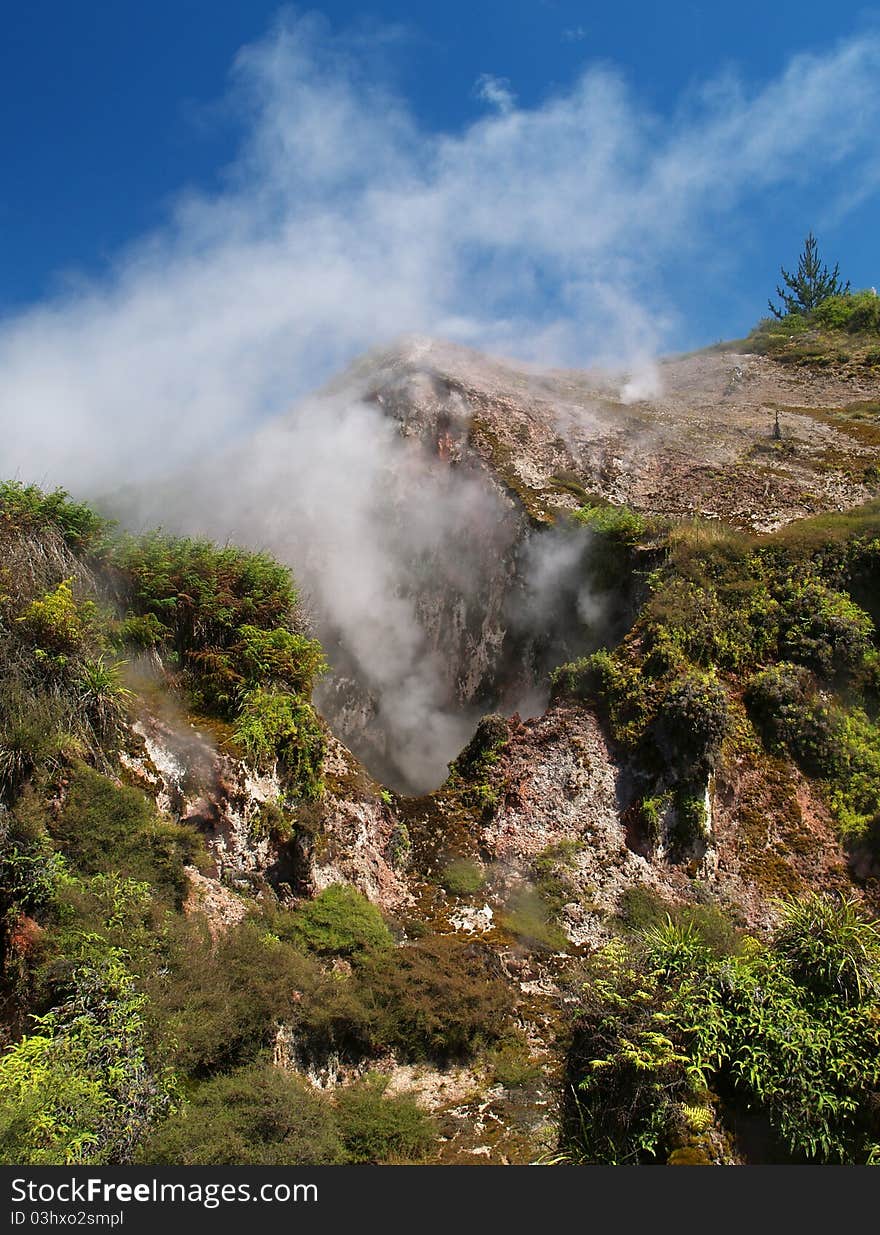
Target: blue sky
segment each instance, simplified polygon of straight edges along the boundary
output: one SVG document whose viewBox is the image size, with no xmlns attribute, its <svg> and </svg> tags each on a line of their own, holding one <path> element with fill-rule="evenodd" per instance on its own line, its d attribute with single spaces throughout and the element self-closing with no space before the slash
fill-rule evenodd
<svg viewBox="0 0 880 1235">
<path fill-rule="evenodd" d="M 211 187 L 242 136 L 236 117 L 219 105 L 236 50 L 263 34 L 280 7 L 265 0 L 92 0 L 81 6 L 53 0 L 31 0 L 6 7 L 0 54 L 0 128 L 4 167 L 0 212 L 3 278 L 0 284 L 0 309 L 7 310 L 49 294 L 71 270 L 100 271 L 132 237 L 163 222 L 172 198 L 189 184 Z M 449 0 L 445 4 L 378 0 L 370 6 L 341 2 L 317 5 L 335 28 L 397 26 L 396 38 L 385 33 L 387 74 L 428 128 L 453 130 L 474 118 L 480 107 L 473 85 L 482 73 L 506 77 L 523 106 L 531 106 L 574 80 L 586 61 L 603 60 L 618 66 L 651 108 L 670 114 L 693 85 L 733 68 L 746 83 L 760 83 L 778 74 L 793 52 L 826 49 L 834 40 L 872 26 L 877 9 L 788 0 L 740 0 L 734 5 L 617 0 L 613 5 L 562 0 Z M 777 214 L 757 215 L 765 242 L 756 244 L 747 269 L 737 273 L 737 290 L 754 291 L 756 310 L 779 257 L 793 260 L 803 230 L 821 221 L 822 205 L 810 192 L 777 203 Z M 822 229 L 825 245 L 859 284 L 880 280 L 880 234 L 875 203 Z M 735 334 L 747 321 L 742 309 L 727 320 L 724 305 L 702 304 L 699 313 Z"/>
<path fill-rule="evenodd" d="M 391 0 L 284 10 L 261 0 L 93 0 L 83 5 L 31 0 L 6 7 L 0 54 L 0 132 L 5 162 L 0 211 L 0 422 L 14 421 L 6 462 L 27 468 L 51 435 L 64 458 L 85 429 L 100 431 L 122 414 L 129 432 L 162 410 L 192 448 L 208 428 L 227 431 L 282 409 L 357 351 L 406 331 L 431 333 L 547 363 L 627 362 L 742 334 L 764 310 L 781 262 L 792 265 L 808 228 L 856 286 L 880 284 L 880 25 L 877 8 L 791 2 L 583 4 L 564 0 L 422 4 Z"/>
</svg>

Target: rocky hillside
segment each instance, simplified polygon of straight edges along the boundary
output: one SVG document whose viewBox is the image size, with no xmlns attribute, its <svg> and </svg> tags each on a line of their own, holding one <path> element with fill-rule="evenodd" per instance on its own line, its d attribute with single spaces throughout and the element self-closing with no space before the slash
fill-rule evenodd
<svg viewBox="0 0 880 1235">
<path fill-rule="evenodd" d="M 6 1161 L 312 1162 L 749 1161 L 758 1117 L 764 1160 L 870 1160 L 876 1152 L 876 1034 L 880 947 L 875 927 L 880 826 L 880 544 L 878 380 L 869 364 L 784 364 L 766 355 L 716 349 L 638 374 L 533 373 L 447 345 L 418 341 L 363 359 L 303 411 L 242 447 L 222 518 L 295 565 L 330 671 L 287 571 L 266 554 L 161 534 L 124 538 L 67 497 L 7 484 L 0 495 L 3 693 L 1 748 L 5 1055 L 0 1055 L 0 1145 Z M 223 460 L 168 507 L 169 521 L 213 528 L 207 493 L 223 490 Z M 767 1054 L 748 1072 L 755 988 L 765 992 Z M 804 1056 L 795 1072 L 770 1048 L 779 1037 Z M 808 1080 L 827 1087 L 817 1107 Z"/>
<path fill-rule="evenodd" d="M 879 377 L 871 365 L 798 366 L 741 350 L 717 349 L 660 363 L 642 373 L 532 371 L 446 343 L 418 339 L 363 357 L 314 399 L 157 496 L 142 495 L 136 505 L 139 520 L 267 547 L 292 566 L 308 595 L 313 620 L 334 671 L 319 684 L 319 704 L 336 732 L 380 779 L 408 792 L 434 788 L 484 712 L 538 714 L 547 703 L 547 677 L 554 666 L 611 640 L 633 618 L 629 577 L 599 603 L 584 585 L 581 543 L 572 543 L 565 518 L 586 503 L 621 503 L 650 516 L 709 519 L 763 533 L 810 515 L 856 507 L 877 493 Z M 124 518 L 132 519 L 131 495 L 116 502 Z"/>
</svg>

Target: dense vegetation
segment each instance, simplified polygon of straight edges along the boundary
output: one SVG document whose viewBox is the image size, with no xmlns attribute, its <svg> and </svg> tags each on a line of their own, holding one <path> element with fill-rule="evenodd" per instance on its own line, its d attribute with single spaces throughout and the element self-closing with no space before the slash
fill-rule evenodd
<svg viewBox="0 0 880 1235">
<path fill-rule="evenodd" d="M 591 960 L 570 1058 L 569 1148 L 574 1158 L 599 1162 L 669 1161 L 677 1164 L 708 1163 L 717 1157 L 719 1139 L 747 1120 L 760 1123 L 768 1156 L 778 1161 L 875 1162 L 880 1154 L 880 1052 L 880 930 L 848 901 L 835 902 L 816 894 L 784 905 L 773 937 L 766 945 L 749 936 L 733 941 L 701 932 L 699 922 L 665 922 L 642 931 L 634 946 L 610 945 Z"/>
<path fill-rule="evenodd" d="M 309 700 L 323 655 L 304 627 L 291 574 L 266 555 L 163 534 L 126 538 L 63 493 L 0 485 L 0 928 L 4 1038 L 0 1042 L 0 1162 L 280 1164 L 419 1161 L 437 1144 L 438 1128 L 411 1096 L 387 1091 L 387 1059 L 419 1065 L 475 1064 L 504 1086 L 526 1085 L 535 1072 L 499 951 L 475 938 L 390 923 L 355 889 L 336 884 L 303 901 L 269 878 L 223 929 L 184 909 L 193 867 L 209 869 L 201 832 L 162 813 L 126 771 L 142 692 L 171 693 L 185 716 L 214 718 L 231 751 L 254 768 L 277 770 L 283 794 L 253 821 L 253 839 L 290 850 L 296 828 L 320 814 L 325 736 Z M 622 573 L 641 572 L 638 616 L 619 641 L 557 671 L 555 689 L 596 702 L 631 772 L 633 831 L 676 862 L 706 839 L 706 787 L 730 760 L 788 758 L 816 783 L 847 842 L 876 853 L 880 844 L 880 656 L 880 504 L 759 537 L 697 522 L 671 525 L 607 505 L 586 506 L 573 517 L 593 586 L 612 589 Z M 715 905 L 667 906 L 641 888 L 622 897 L 615 942 L 570 970 L 570 1091 L 563 1154 L 576 1161 L 716 1161 L 746 1111 L 758 1112 L 773 1160 L 864 1162 L 878 1157 L 880 950 L 877 928 L 851 904 L 809 895 L 787 900 L 772 938 L 753 939 Z M 527 884 L 508 898 L 496 926 L 524 952 L 545 957 L 568 949 L 558 917 L 575 892 L 570 877 L 580 841 L 560 841 L 531 857 Z M 497 812 L 510 723 L 489 715 L 451 768 L 444 799 L 484 823 Z M 435 878 L 451 898 L 478 896 L 495 872 L 469 851 L 441 854 Z M 345 1068 L 360 1078 L 328 1095 L 306 1085 L 304 1071 Z"/>
<path fill-rule="evenodd" d="M 782 363 L 808 365 L 821 368 L 838 365 L 852 365 L 870 369 L 880 364 L 880 298 L 872 288 L 855 292 L 831 294 L 812 307 L 795 306 L 780 317 L 774 316 L 763 319 L 744 342 L 747 349 L 770 356 Z"/>
<path fill-rule="evenodd" d="M 708 780 L 723 753 L 745 752 L 763 744 L 768 754 L 788 753 L 809 776 L 818 778 L 843 835 L 852 841 L 876 846 L 880 824 L 880 658 L 876 637 L 880 588 L 880 504 L 874 503 L 853 513 L 807 520 L 769 536 L 758 537 L 699 522 L 649 528 L 654 545 L 653 568 L 646 575 L 647 599 L 633 627 L 619 645 L 562 667 L 555 675 L 557 689 L 598 701 L 614 739 L 627 751 L 641 788 L 636 809 L 648 842 L 682 850 L 699 840 L 705 820 L 703 801 Z M 626 534 L 634 539 L 646 531 L 636 522 Z M 627 520 L 617 515 L 614 534 Z M 602 525 L 588 512 L 594 528 Z"/>
<path fill-rule="evenodd" d="M 290 838 L 290 817 L 322 793 L 323 733 L 309 702 L 313 680 L 323 667 L 321 648 L 303 629 L 290 572 L 263 554 L 155 533 L 139 539 L 119 536 L 92 511 L 61 494 L 10 484 L 0 487 L 0 920 L 5 1036 L 0 1053 L 0 1161 L 22 1163 L 271 1163 L 404 1161 L 422 1157 L 435 1136 L 432 1122 L 407 1094 L 391 1096 L 369 1066 L 393 1050 L 401 1060 L 446 1062 L 467 1059 L 510 1038 L 512 1006 L 493 953 L 479 943 L 430 937 L 401 946 L 378 911 L 352 887 L 332 886 L 301 904 L 278 901 L 266 885 L 241 921 L 214 935 L 203 918 L 183 915 L 188 866 L 204 866 L 207 858 L 198 830 L 167 818 L 128 778 L 124 761 L 143 685 L 175 693 L 181 709 L 228 722 L 232 752 L 260 768 L 278 767 L 284 804 L 266 803 L 253 829 L 282 847 Z M 365 1077 L 333 1102 L 270 1062 L 279 1049 L 295 1064 L 322 1066 L 332 1057 L 360 1067 Z"/>
</svg>

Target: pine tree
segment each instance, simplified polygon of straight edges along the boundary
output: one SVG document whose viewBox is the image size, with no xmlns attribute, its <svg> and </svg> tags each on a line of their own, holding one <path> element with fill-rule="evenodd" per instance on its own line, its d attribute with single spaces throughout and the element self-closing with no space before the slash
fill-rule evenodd
<svg viewBox="0 0 880 1235">
<path fill-rule="evenodd" d="M 799 259 L 797 272 L 793 274 L 780 267 L 786 289 L 780 286 L 775 290 L 785 306 L 780 310 L 768 299 L 768 305 L 775 317 L 781 319 L 790 314 L 810 311 L 832 295 L 845 295 L 851 286 L 848 280 L 844 285 L 840 280 L 838 263 L 830 273 L 827 267 L 821 262 L 816 239 L 811 230 L 805 241 L 804 249 Z"/>
</svg>

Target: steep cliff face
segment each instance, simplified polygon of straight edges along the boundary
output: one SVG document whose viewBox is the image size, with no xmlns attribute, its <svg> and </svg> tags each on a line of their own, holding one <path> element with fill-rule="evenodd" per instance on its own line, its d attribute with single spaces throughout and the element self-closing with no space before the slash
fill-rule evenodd
<svg viewBox="0 0 880 1235">
<path fill-rule="evenodd" d="M 384 472 L 385 500 L 398 526 L 398 595 L 412 606 L 434 704 L 450 723 L 437 737 L 445 763 L 464 742 L 479 711 L 539 712 L 546 702 L 546 673 L 551 664 L 588 648 L 596 633 L 583 628 L 584 598 L 568 594 L 583 560 L 547 538 L 550 524 L 591 496 L 653 514 L 712 517 L 755 530 L 768 530 L 814 512 L 848 508 L 872 496 L 871 463 L 877 450 L 859 407 L 870 408 L 877 382 L 861 372 L 806 374 L 754 355 L 722 350 L 662 363 L 645 374 L 538 372 L 489 358 L 449 344 L 415 340 L 361 360 L 325 393 L 329 404 L 343 392 L 378 410 L 405 442 L 416 446 L 422 477 L 445 478 L 449 497 L 471 513 L 460 519 L 436 518 L 443 537 L 426 552 L 423 541 L 410 547 L 405 533 L 420 495 L 409 463 L 392 453 Z M 431 775 L 407 777 L 407 740 L 381 686 L 370 683 L 370 664 L 352 652 L 346 623 L 335 625 L 333 613 L 319 606 L 316 614 L 335 669 L 319 698 L 335 729 L 379 775 L 408 789 L 430 787 Z M 436 784 L 440 758 L 429 766 Z M 535 564 L 558 563 L 549 573 Z"/>
<path fill-rule="evenodd" d="M 442 783 L 447 764 L 467 740 L 479 715 L 493 709 L 537 715 L 547 702 L 547 670 L 609 637 L 596 620 L 615 616 L 604 601 L 601 615 L 577 582 L 584 554 L 566 540 L 558 519 L 590 500 L 623 503 L 649 514 L 685 517 L 697 514 L 754 530 L 770 530 L 812 513 L 849 508 L 870 498 L 875 481 L 877 379 L 866 369 L 806 371 L 759 356 L 721 349 L 659 363 L 643 373 L 539 371 L 440 342 L 415 338 L 365 356 L 318 395 L 151 501 L 139 503 L 141 517 L 269 548 L 292 565 L 309 598 L 316 630 L 328 652 L 332 672 L 319 688 L 318 702 L 335 731 L 378 778 L 405 792 L 424 792 Z M 621 594 L 634 581 L 620 577 Z"/>
</svg>

